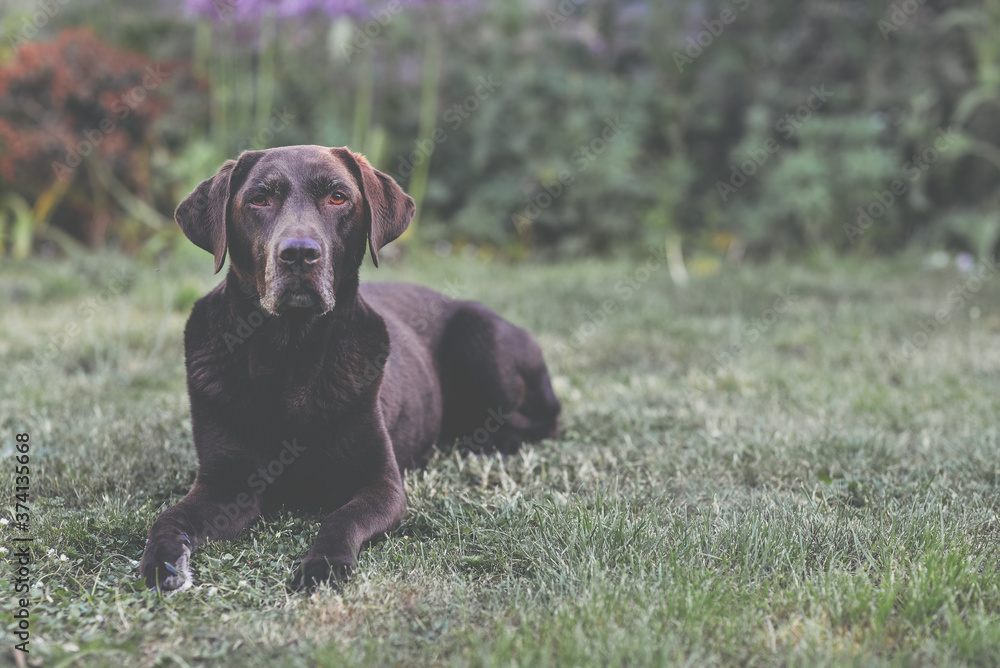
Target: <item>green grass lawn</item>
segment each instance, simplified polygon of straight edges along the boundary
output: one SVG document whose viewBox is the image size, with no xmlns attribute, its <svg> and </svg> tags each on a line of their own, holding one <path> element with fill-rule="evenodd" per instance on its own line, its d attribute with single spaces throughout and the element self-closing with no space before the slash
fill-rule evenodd
<svg viewBox="0 0 1000 668">
<path fill-rule="evenodd" d="M 857 257 L 731 268 L 676 289 L 665 268 L 641 270 L 644 260 L 510 266 L 417 256 L 364 273 L 369 280 L 410 280 L 485 303 L 538 335 L 563 405 L 563 434 L 506 459 L 439 453 L 425 470 L 407 475 L 409 510 L 403 525 L 361 557 L 358 574 L 338 591 L 291 595 L 283 585 L 317 533 L 319 516 L 290 515 L 255 526 L 234 542 L 209 545 L 194 556 L 195 588 L 163 599 L 136 586 L 136 569 L 148 528 L 161 510 L 184 496 L 196 472 L 182 361 L 182 328 L 192 301 L 216 282 L 208 255 L 186 248 L 157 265 L 112 256 L 0 266 L 0 440 L 5 458 L 3 518 L 13 519 L 14 434 L 30 432 L 33 548 L 30 665 L 310 665 L 997 665 L 1000 661 L 1000 452 L 997 417 L 1000 394 L 1000 279 L 978 284 L 957 269 L 928 269 L 912 256 L 887 262 Z M 11 616 L 15 603 L 8 550 L 1 602 L 7 648 L 15 642 Z M 14 524 L 0 526 L 2 545 L 11 550 Z"/>
</svg>

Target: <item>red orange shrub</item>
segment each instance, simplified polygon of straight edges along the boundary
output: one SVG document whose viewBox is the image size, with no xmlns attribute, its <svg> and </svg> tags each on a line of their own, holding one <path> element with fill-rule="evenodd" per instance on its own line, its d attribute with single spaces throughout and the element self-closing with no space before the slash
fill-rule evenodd
<svg viewBox="0 0 1000 668">
<path fill-rule="evenodd" d="M 54 223 L 93 245 L 103 241 L 106 225 L 115 214 L 115 206 L 99 184 L 98 173 L 111 174 L 135 194 L 148 191 L 148 152 L 152 124 L 166 108 L 166 98 L 156 94 L 156 88 L 171 77 L 168 69 L 139 54 L 122 51 L 105 44 L 87 28 L 65 29 L 54 41 L 26 43 L 18 49 L 12 62 L 0 66 L 0 189 L 11 189 L 29 198 L 37 197 L 59 180 L 72 179 L 72 187 L 52 218 Z M 92 160 L 100 160 L 107 169 L 97 169 Z"/>
</svg>

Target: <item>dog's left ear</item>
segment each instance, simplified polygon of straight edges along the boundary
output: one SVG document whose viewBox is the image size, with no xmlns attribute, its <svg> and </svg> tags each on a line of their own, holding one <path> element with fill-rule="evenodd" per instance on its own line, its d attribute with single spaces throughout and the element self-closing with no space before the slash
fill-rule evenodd
<svg viewBox="0 0 1000 668">
<path fill-rule="evenodd" d="M 373 168 L 364 156 L 343 147 L 331 149 L 342 158 L 355 175 L 362 189 L 365 222 L 368 233 L 368 243 L 374 265 L 378 267 L 378 251 L 387 244 L 400 236 L 407 228 L 415 214 L 415 201 L 402 190 L 392 177 Z"/>
</svg>

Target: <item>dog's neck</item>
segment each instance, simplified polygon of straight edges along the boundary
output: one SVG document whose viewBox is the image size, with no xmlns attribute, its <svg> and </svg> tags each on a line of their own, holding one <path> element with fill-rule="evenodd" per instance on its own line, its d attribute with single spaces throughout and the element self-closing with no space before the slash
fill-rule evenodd
<svg viewBox="0 0 1000 668">
<path fill-rule="evenodd" d="M 241 277 L 236 270 L 231 268 L 227 276 L 225 288 L 233 307 L 232 320 L 237 323 L 242 319 L 254 327 L 254 338 L 266 339 L 275 350 L 296 348 L 317 338 L 329 335 L 331 328 L 335 328 L 340 336 L 346 336 L 351 330 L 348 324 L 355 319 L 360 311 L 364 310 L 365 304 L 359 293 L 359 279 L 357 271 L 343 277 L 336 289 L 334 309 L 324 313 L 319 313 L 311 309 L 293 309 L 278 315 L 268 313 L 261 305 L 261 299 L 255 285 Z M 252 316 L 255 322 L 250 322 L 251 314 L 260 314 Z"/>
<path fill-rule="evenodd" d="M 230 358 L 238 365 L 245 365 L 249 380 L 288 391 L 293 387 L 306 394 L 321 392 L 328 404 L 344 407 L 373 399 L 378 390 L 390 347 L 390 341 L 384 320 L 367 303 L 358 292 L 359 280 L 356 272 L 349 275 L 337 286 L 335 307 L 330 311 L 322 314 L 297 311 L 276 315 L 265 312 L 255 291 L 249 293 L 241 287 L 238 276 L 231 271 L 224 288 L 230 311 L 227 327 L 231 330 L 253 328 L 243 339 L 238 357 Z M 331 384 L 329 378 L 340 379 Z"/>
</svg>

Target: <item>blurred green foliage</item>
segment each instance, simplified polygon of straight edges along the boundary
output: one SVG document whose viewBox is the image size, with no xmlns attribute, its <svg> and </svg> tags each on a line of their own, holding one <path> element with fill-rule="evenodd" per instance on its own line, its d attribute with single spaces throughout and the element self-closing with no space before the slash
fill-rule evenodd
<svg viewBox="0 0 1000 668">
<path fill-rule="evenodd" d="M 79 0 L 59 6 L 32 39 L 51 39 L 70 26 L 89 25 L 109 46 L 173 65 L 177 72 L 156 94 L 168 103 L 141 146 L 149 172 L 137 197 L 168 217 L 171 205 L 239 150 L 300 143 L 353 146 L 422 199 L 419 228 L 408 239 L 424 243 L 443 240 L 513 257 L 535 254 L 558 257 L 632 250 L 681 238 L 686 253 L 795 254 L 817 250 L 890 252 L 913 243 L 986 255 L 996 252 L 1000 226 L 997 203 L 1000 156 L 1000 0 L 793 1 L 713 0 L 522 0 L 449 4 L 372 3 L 369 15 L 265 17 L 255 21 L 187 17 L 166 1 L 108 2 Z M 95 194 L 92 214 L 105 220 L 103 244 L 141 237 L 156 252 L 171 240 L 134 220 L 143 212 L 114 194 Z M 0 83 L 23 49 L 34 4 L 18 2 L 2 22 L 6 37 L 0 49 Z M 30 191 L 7 175 L 0 177 L 0 190 L 27 200 L 0 213 L 8 238 L 18 229 L 23 249 L 24 211 L 51 183 L 34 183 Z M 64 120 L 80 138 L 89 129 L 68 112 Z M 4 89 L 9 98 L 28 94 Z M 45 99 L 28 100 L 44 110 Z"/>
</svg>

